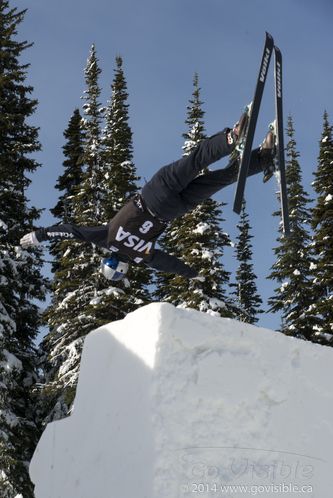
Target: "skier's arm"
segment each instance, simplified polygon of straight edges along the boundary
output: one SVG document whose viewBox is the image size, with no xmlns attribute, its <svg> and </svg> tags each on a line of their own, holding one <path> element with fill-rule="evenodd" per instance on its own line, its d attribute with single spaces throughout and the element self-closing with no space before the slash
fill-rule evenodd
<svg viewBox="0 0 333 498">
<path fill-rule="evenodd" d="M 92 227 L 82 227 L 70 224 L 62 224 L 44 228 L 42 228 L 25 235 L 20 242 L 23 247 L 27 247 L 37 245 L 43 241 L 73 239 L 93 243 L 102 247 L 107 247 L 107 240 L 108 226 L 104 225 Z"/>
<path fill-rule="evenodd" d="M 197 271 L 190 267 L 174 256 L 165 253 L 160 250 L 156 249 L 153 254 L 151 260 L 145 260 L 145 264 L 150 267 L 159 271 L 163 271 L 169 273 L 174 273 L 185 277 L 191 279 L 197 277 L 198 275 Z"/>
</svg>

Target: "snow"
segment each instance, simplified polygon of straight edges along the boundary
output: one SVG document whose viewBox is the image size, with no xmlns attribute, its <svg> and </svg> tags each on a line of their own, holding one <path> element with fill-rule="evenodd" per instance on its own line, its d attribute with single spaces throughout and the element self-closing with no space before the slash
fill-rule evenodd
<svg viewBox="0 0 333 498">
<path fill-rule="evenodd" d="M 333 436 L 332 420 L 333 398 L 331 383 L 333 372 L 333 349 L 232 320 L 221 318 L 190 310 L 176 308 L 166 303 L 153 303 L 127 315 L 125 319 L 102 327 L 89 334 L 85 341 L 73 414 L 68 418 L 49 424 L 43 434 L 30 465 L 30 474 L 35 486 L 35 498 L 103 498 L 187 498 L 199 495 L 205 498 L 226 495 L 241 496 L 245 495 L 282 496 L 302 488 L 305 495 L 317 498 L 330 496 Z M 241 491 L 239 485 L 248 486 Z"/>
<path fill-rule="evenodd" d="M 281 293 L 284 292 L 289 285 L 289 282 L 287 281 L 283 283 L 282 284 L 280 287 L 280 291 Z"/>
<path fill-rule="evenodd" d="M 201 221 L 193 231 L 193 233 L 199 234 L 202 235 L 208 230 L 210 229 L 210 225 L 206 223 L 202 222 Z"/>
<path fill-rule="evenodd" d="M 10 411 L 8 411 L 0 410 L 0 416 L 1 418 L 8 426 L 12 428 L 16 426 L 18 424 L 19 420 L 19 418 Z"/>
<path fill-rule="evenodd" d="M 66 359 L 62 364 L 59 370 L 59 377 L 62 377 L 66 375 L 71 369 L 76 360 L 79 360 L 79 357 L 81 349 L 82 338 L 78 338 L 70 343 L 66 348 Z"/>
<path fill-rule="evenodd" d="M 0 229 L 1 227 L 4 231 L 8 231 L 8 227 L 6 223 L 2 220 L 0 218 Z"/>
<path fill-rule="evenodd" d="M 113 296 L 118 297 L 123 294 L 124 294 L 124 290 L 114 287 L 110 287 L 99 292 L 98 290 L 97 296 L 91 299 L 89 304 L 93 305 L 97 305 L 101 303 L 102 301 L 104 296 L 108 296 L 115 295 Z"/>
<path fill-rule="evenodd" d="M 4 357 L 4 361 L 0 362 L 0 368 L 4 369 L 7 371 L 14 370 L 12 369 L 22 370 L 22 362 L 14 355 L 8 351 L 3 349 L 2 354 Z"/>
<path fill-rule="evenodd" d="M 202 250 L 202 256 L 201 254 L 202 259 L 206 259 L 211 260 L 214 258 L 214 254 L 213 252 L 208 250 L 204 248 Z"/>
</svg>

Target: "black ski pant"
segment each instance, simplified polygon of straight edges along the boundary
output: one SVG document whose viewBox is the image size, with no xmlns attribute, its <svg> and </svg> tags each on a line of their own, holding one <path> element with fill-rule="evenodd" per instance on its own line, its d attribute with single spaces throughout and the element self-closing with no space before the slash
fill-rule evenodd
<svg viewBox="0 0 333 498">
<path fill-rule="evenodd" d="M 170 221 L 188 212 L 223 188 L 235 182 L 238 176 L 238 159 L 229 162 L 225 168 L 201 173 L 212 163 L 232 152 L 233 148 L 227 141 L 227 129 L 202 142 L 194 152 L 160 169 L 142 189 L 142 197 L 150 211 L 160 219 L 166 221 Z M 263 171 L 260 162 L 259 149 L 254 149 L 251 154 L 248 177 Z"/>
</svg>

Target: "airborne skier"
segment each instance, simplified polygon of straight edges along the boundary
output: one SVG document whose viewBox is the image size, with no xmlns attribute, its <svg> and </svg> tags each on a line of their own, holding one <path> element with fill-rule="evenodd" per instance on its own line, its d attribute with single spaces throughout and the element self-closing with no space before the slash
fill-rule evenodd
<svg viewBox="0 0 333 498">
<path fill-rule="evenodd" d="M 155 248 L 156 241 L 165 229 L 168 223 L 193 209 L 221 189 L 237 181 L 239 162 L 237 154 L 233 154 L 226 168 L 210 171 L 205 169 L 211 164 L 232 153 L 247 126 L 248 116 L 245 112 L 232 129 L 228 128 L 204 140 L 188 155 L 162 168 L 145 184 L 140 193 L 129 199 L 107 225 L 88 227 L 69 224 L 62 224 L 36 230 L 25 235 L 20 241 L 22 247 L 27 248 L 48 240 L 75 239 L 92 243 L 109 251 L 110 255 L 101 261 L 101 271 L 107 279 L 115 281 L 125 279 L 129 263 L 142 263 L 156 270 L 178 274 L 188 278 L 200 278 L 195 270 L 175 257 Z M 273 132 L 268 132 L 261 146 L 251 152 L 248 177 L 263 171 L 265 182 L 273 175 L 274 170 L 275 138 Z"/>
</svg>

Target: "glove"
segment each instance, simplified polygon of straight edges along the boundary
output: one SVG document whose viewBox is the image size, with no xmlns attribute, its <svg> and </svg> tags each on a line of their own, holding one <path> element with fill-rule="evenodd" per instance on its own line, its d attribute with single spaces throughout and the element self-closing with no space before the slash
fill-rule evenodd
<svg viewBox="0 0 333 498">
<path fill-rule="evenodd" d="M 40 243 L 37 238 L 36 235 L 37 234 L 33 231 L 23 236 L 20 240 L 20 244 L 24 249 L 35 246 L 38 246 Z"/>
</svg>

